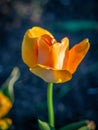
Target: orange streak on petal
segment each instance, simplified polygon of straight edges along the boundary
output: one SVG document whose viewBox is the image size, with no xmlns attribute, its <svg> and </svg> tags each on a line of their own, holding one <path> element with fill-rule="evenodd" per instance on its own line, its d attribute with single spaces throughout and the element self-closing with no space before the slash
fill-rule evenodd
<svg viewBox="0 0 98 130">
<path fill-rule="evenodd" d="M 51 37 L 49 36 L 51 35 L 44 34 L 46 35 L 42 35 L 41 38 L 47 45 L 51 46 L 55 43 L 53 38 Z"/>
<path fill-rule="evenodd" d="M 38 40 L 38 64 L 40 64 L 52 67 L 52 60 L 50 56 L 51 50 L 49 46 L 48 47 L 48 43 L 47 45 L 46 42 L 41 38 L 39 39 Z M 51 63 L 50 61 L 51 59 Z"/>
<path fill-rule="evenodd" d="M 65 63 L 65 69 L 69 71 L 69 72 L 73 74 L 76 70 L 78 66 L 85 56 L 89 49 L 90 45 L 89 41 L 87 40 L 89 39 L 86 39 L 84 40 L 78 44 L 77 43 L 74 47 L 73 45 L 73 48 L 68 51 L 67 60 Z"/>
<path fill-rule="evenodd" d="M 45 81 L 48 82 L 57 83 L 61 83 L 66 82 L 70 80 L 71 80 L 72 76 L 67 70 L 58 70 L 54 69 L 41 65 L 38 64 L 38 66 L 37 64 L 34 68 L 30 68 L 30 71 L 37 76 L 41 78 Z"/>
</svg>

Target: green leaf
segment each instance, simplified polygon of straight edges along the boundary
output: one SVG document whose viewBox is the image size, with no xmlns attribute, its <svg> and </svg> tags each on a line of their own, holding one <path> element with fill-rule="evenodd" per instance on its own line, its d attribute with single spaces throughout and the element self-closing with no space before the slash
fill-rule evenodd
<svg viewBox="0 0 98 130">
<path fill-rule="evenodd" d="M 52 127 L 47 123 L 40 120 L 38 120 L 39 128 L 41 130 L 54 130 L 56 129 Z"/>
<path fill-rule="evenodd" d="M 79 121 L 81 122 L 76 122 L 63 127 L 63 128 L 58 129 L 60 130 L 76 130 L 83 126 L 87 125 L 86 121 Z"/>
<path fill-rule="evenodd" d="M 89 130 L 88 126 L 84 126 L 78 129 L 79 130 Z"/>
<path fill-rule="evenodd" d="M 59 22 L 57 22 L 51 25 L 54 29 L 61 31 L 68 31 L 73 32 L 85 30 L 93 30 L 91 29 L 96 30 L 97 26 L 98 26 L 98 22 L 94 21 L 87 21 L 83 20 L 85 21 L 79 21 L 81 20 L 77 21 L 79 20 L 73 20 L 73 21 Z"/>
<path fill-rule="evenodd" d="M 4 93 L 3 94 L 7 96 L 13 103 L 14 100 L 14 92 L 13 88 L 15 83 L 18 79 L 20 75 L 20 72 L 18 67 L 14 67 L 10 75 L 1 87 L 0 91 Z"/>
<path fill-rule="evenodd" d="M 71 89 L 71 85 L 70 84 L 66 84 L 68 85 L 64 86 L 61 88 L 60 89 L 57 96 L 58 96 L 58 99 L 60 99 L 64 97 Z"/>
</svg>

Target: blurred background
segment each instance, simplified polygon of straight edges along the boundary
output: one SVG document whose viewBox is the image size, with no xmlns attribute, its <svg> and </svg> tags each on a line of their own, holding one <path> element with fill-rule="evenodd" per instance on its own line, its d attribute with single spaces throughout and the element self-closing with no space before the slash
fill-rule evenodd
<svg viewBox="0 0 98 130">
<path fill-rule="evenodd" d="M 70 47 L 84 39 L 88 37 L 91 44 L 90 50 L 82 62 L 73 76 L 72 80 L 66 83 L 54 85 L 54 103 L 56 128 L 59 128 L 65 125 L 70 123 L 87 119 L 95 121 L 98 129 L 98 67 L 98 0 L 0 0 L 0 86 L 4 82 L 14 67 L 17 66 L 19 67 L 21 74 L 20 79 L 16 82 L 14 87 L 15 97 L 15 101 L 13 107 L 8 115 L 13 119 L 13 124 L 9 130 L 37 130 L 37 117 L 44 121 L 48 121 L 47 114 L 47 104 L 46 100 L 47 84 L 41 79 L 37 77 L 30 72 L 29 71 L 27 66 L 23 62 L 21 56 L 21 47 L 24 34 L 26 30 L 34 26 L 40 26 L 50 31 L 59 42 L 65 36 L 69 38 L 70 42 Z"/>
</svg>

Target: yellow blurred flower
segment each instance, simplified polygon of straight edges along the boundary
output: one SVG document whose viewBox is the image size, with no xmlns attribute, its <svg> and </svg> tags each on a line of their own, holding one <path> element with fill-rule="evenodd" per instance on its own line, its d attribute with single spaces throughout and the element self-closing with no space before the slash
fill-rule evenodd
<svg viewBox="0 0 98 130">
<path fill-rule="evenodd" d="M 30 71 L 41 78 L 47 82 L 58 83 L 62 83 L 67 81 L 71 79 L 72 77 L 72 75 L 76 70 L 78 66 L 82 60 L 85 56 L 89 49 L 90 45 L 88 39 L 86 39 L 82 41 L 78 44 L 74 45 L 70 50 L 69 47 L 69 39 L 66 37 L 61 40 L 61 43 L 57 42 L 51 33 L 44 29 L 40 27 L 34 27 L 30 29 L 25 33 L 24 38 L 22 44 L 22 55 L 23 61 L 27 64 L 30 69 Z"/>
<path fill-rule="evenodd" d="M 8 118 L 3 118 L 5 119 L 0 119 L 0 130 L 7 130 L 12 123 L 12 120 Z"/>
<path fill-rule="evenodd" d="M 12 106 L 12 104 L 8 97 L 6 97 L 1 91 L 0 93 L 0 130 L 7 130 L 12 123 L 12 120 L 9 118 L 4 118 L 4 117 L 10 110 Z"/>
<path fill-rule="evenodd" d="M 11 108 L 12 106 L 12 104 L 8 97 L 7 97 L 2 93 L 0 91 L 0 118 L 1 118 L 7 114 Z"/>
</svg>

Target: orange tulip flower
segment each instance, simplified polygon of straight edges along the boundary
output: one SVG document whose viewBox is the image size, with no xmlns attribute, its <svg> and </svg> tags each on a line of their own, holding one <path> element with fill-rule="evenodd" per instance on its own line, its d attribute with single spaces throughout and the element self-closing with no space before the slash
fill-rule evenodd
<svg viewBox="0 0 98 130">
<path fill-rule="evenodd" d="M 58 83 L 62 83 L 67 81 L 71 79 L 72 77 L 72 75 L 76 70 L 78 66 L 82 60 L 85 56 L 89 49 L 90 45 L 88 39 L 86 39 L 82 41 L 78 44 L 74 45 L 70 50 L 69 47 L 69 39 L 66 37 L 61 40 L 61 43 L 57 42 L 50 32 L 40 27 L 34 27 L 30 29 L 25 33 L 24 38 L 22 44 L 22 57 L 25 64 L 29 67 L 31 72 L 36 75 L 38 76 L 47 82 Z"/>
<path fill-rule="evenodd" d="M 2 93 L 0 91 L 0 119 L 7 114 L 10 110 L 12 106 L 12 104 L 8 97 L 7 97 Z"/>
<path fill-rule="evenodd" d="M 9 118 L 3 118 L 1 119 L 0 120 L 0 130 L 8 130 L 8 129 L 11 125 L 12 124 L 12 120 Z"/>
</svg>

